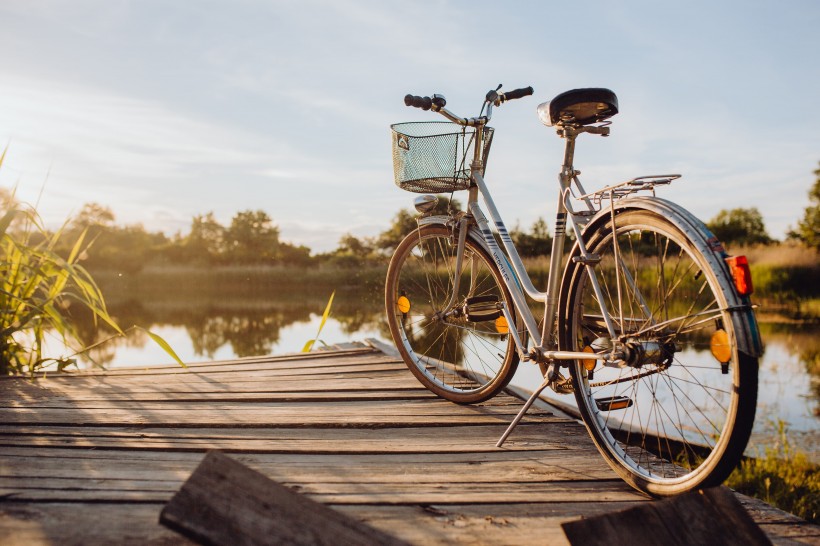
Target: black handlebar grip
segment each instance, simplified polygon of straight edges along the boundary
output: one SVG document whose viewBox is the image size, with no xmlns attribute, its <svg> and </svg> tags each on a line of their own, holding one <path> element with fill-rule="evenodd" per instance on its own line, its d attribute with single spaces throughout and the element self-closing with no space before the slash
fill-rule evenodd
<svg viewBox="0 0 820 546">
<path fill-rule="evenodd" d="M 429 97 L 420 97 L 409 94 L 404 97 L 404 102 L 406 106 L 410 106 L 423 109 L 424 110 L 430 110 L 432 103 L 432 99 Z"/>
<path fill-rule="evenodd" d="M 524 88 L 517 89 L 503 93 L 504 100 L 512 100 L 521 98 L 527 96 L 532 95 L 534 92 L 533 87 L 529 86 Z"/>
</svg>

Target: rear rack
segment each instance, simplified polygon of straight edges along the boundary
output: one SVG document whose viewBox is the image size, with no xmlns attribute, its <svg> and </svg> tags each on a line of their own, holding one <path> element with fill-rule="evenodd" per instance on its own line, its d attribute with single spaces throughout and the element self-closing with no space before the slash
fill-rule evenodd
<svg viewBox="0 0 820 546">
<path fill-rule="evenodd" d="M 654 197 L 654 190 L 655 186 L 667 185 L 682 176 L 678 174 L 669 174 L 665 175 L 652 175 L 637 177 L 627 181 L 605 187 L 593 192 L 575 197 L 579 200 L 590 200 L 598 206 L 605 199 L 616 200 L 641 191 L 650 191 Z"/>
</svg>

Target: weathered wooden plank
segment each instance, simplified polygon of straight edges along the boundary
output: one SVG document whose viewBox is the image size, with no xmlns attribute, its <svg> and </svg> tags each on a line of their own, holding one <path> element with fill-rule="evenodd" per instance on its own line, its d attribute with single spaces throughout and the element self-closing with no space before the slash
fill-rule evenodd
<svg viewBox="0 0 820 546">
<path fill-rule="evenodd" d="M 163 402 L 174 403 L 207 402 L 220 400 L 242 402 L 251 401 L 297 401 L 302 400 L 314 402 L 358 401 L 362 399 L 440 399 L 415 381 L 409 383 L 391 378 L 386 381 L 369 379 L 365 382 L 348 380 L 324 382 L 284 381 L 271 386 L 254 382 L 245 381 L 241 384 L 218 384 L 220 389 L 211 382 L 205 382 L 197 385 L 179 382 L 174 382 L 173 386 L 141 388 L 135 386 L 115 387 L 45 389 L 35 397 L 0 397 L 0 408 L 45 407 L 63 407 L 69 404 L 80 406 L 94 402 L 108 405 L 124 401 L 133 402 Z M 521 399 L 499 395 L 496 401 L 498 405 L 512 404 L 521 407 Z"/>
<path fill-rule="evenodd" d="M 274 381 L 261 382 L 247 376 L 240 376 L 236 381 L 210 381 L 204 378 L 182 378 L 166 383 L 159 383 L 155 381 L 135 382 L 126 382 L 119 384 L 98 383 L 90 385 L 68 384 L 58 386 L 40 387 L 36 394 L 24 394 L 8 390 L 0 391 L 2 398 L 7 405 L 11 400 L 31 402 L 56 396 L 75 397 L 126 397 L 131 393 L 136 395 L 145 394 L 173 394 L 222 393 L 228 395 L 245 393 L 314 392 L 377 391 L 393 390 L 398 391 L 417 391 L 422 387 L 414 378 L 396 374 L 383 377 L 368 377 L 365 381 L 360 378 L 340 377 L 324 378 L 320 381 L 312 379 L 278 379 Z"/>
<path fill-rule="evenodd" d="M 430 505 L 412 507 L 343 505 L 335 506 L 337 510 L 357 516 L 373 527 L 391 530 L 395 535 L 415 544 L 465 544 L 494 546 L 501 545 L 518 546 L 532 544 L 562 546 L 569 544 L 560 526 L 562 522 L 583 516 L 588 516 L 634 506 L 636 502 L 600 501 L 589 503 L 563 502 L 555 503 L 497 504 L 472 505 L 468 504 Z"/>
<path fill-rule="evenodd" d="M 483 458 L 479 452 L 454 453 L 349 454 L 297 454 L 291 453 L 235 454 L 235 458 L 264 473 L 285 481 L 314 482 L 353 481 L 371 483 L 396 482 L 405 483 L 434 482 L 496 482 L 507 481 L 518 485 L 546 481 L 614 479 L 615 475 L 602 460 L 587 459 L 588 451 L 580 449 L 523 452 L 514 457 L 507 453 L 485 453 Z M 53 450 L 13 448 L 15 455 L 3 455 L 6 462 L 0 470 L 4 485 L 17 488 L 38 487 L 50 484 L 50 480 L 104 481 L 176 479 L 192 469 L 192 459 L 167 459 L 164 454 L 140 458 L 137 453 L 112 454 L 106 459 L 89 452 L 87 458 L 79 457 L 84 453 L 68 453 L 65 449 Z"/>
<path fill-rule="evenodd" d="M 437 482 L 402 483 L 390 482 L 366 482 L 288 483 L 293 489 L 309 496 L 315 501 L 330 504 L 422 505 L 429 504 L 468 503 L 480 504 L 495 503 L 563 502 L 637 501 L 643 497 L 620 480 L 613 480 L 536 482 L 528 483 L 524 486 L 513 487 L 510 482 L 460 482 L 456 488 L 452 484 Z M 150 488 L 158 486 L 160 482 L 146 482 L 143 489 L 128 487 L 128 483 L 112 484 L 106 488 L 95 487 L 94 483 L 80 484 L 71 481 L 71 487 L 14 488 L 0 485 L 0 496 L 18 502 L 29 501 L 54 502 L 112 502 L 118 499 L 131 502 L 163 502 L 168 500 L 173 493 L 172 489 L 158 490 Z"/>
<path fill-rule="evenodd" d="M 368 427 L 401 426 L 426 423 L 430 426 L 462 424 L 491 424 L 508 423 L 518 410 L 514 405 L 506 406 L 481 405 L 464 407 L 437 400 L 388 401 L 340 402 L 333 404 L 331 409 L 322 405 L 305 402 L 282 403 L 201 404 L 197 407 L 182 408 L 178 405 L 126 404 L 117 407 L 93 410 L 44 408 L 0 408 L 0 422 L 15 424 L 110 426 L 124 425 L 224 426 L 229 427 L 254 426 L 269 426 L 274 423 L 278 426 L 361 426 Z M 528 420 L 537 422 L 541 418 L 538 414 L 528 416 Z"/>
<path fill-rule="evenodd" d="M 43 410 L 53 410 L 83 412 L 91 412 L 115 410 L 173 412 L 183 409 L 194 409 L 209 408 L 221 411 L 230 411 L 234 409 L 252 408 L 264 411 L 270 408 L 296 408 L 309 407 L 313 408 L 342 407 L 343 411 L 361 409 L 383 408 L 392 411 L 400 411 L 403 407 L 413 412 L 420 407 L 430 411 L 466 414 L 487 414 L 486 406 L 481 405 L 464 407 L 457 406 L 434 396 L 417 397 L 400 395 L 384 397 L 372 396 L 361 396 L 356 392 L 345 392 L 325 393 L 323 397 L 316 392 L 314 397 L 297 395 L 272 397 L 244 397 L 230 396 L 226 399 L 215 396 L 186 401 L 184 405 L 178 401 L 164 397 L 154 400 L 136 400 L 127 398 L 86 400 L 63 397 L 56 397 L 48 400 L 14 404 L 9 406 L 0 406 L 0 410 L 22 415 Z M 521 404 L 518 400 L 501 400 L 496 404 L 491 406 L 493 413 L 517 412 Z M 529 415 L 542 417 L 553 413 L 539 408 L 530 410 Z M 326 406 L 321 403 L 331 404 Z"/>
<path fill-rule="evenodd" d="M 190 391 L 225 392 L 236 388 L 274 392 L 293 389 L 297 390 L 316 391 L 325 389 L 376 390 L 383 388 L 404 389 L 410 388 L 417 389 L 422 385 L 406 372 L 373 372 L 349 375 L 341 373 L 319 375 L 306 375 L 289 377 L 283 376 L 272 378 L 261 373 L 257 374 L 226 373 L 219 377 L 199 376 L 187 376 L 176 378 L 171 382 L 143 377 L 130 381 L 119 379 L 112 381 L 80 378 L 69 383 L 60 384 L 49 382 L 43 382 L 36 393 L 25 395 L 10 389 L 1 390 L 4 400 L 34 400 L 57 393 L 68 395 L 74 394 L 127 392 L 132 389 L 136 392 Z"/>
<path fill-rule="evenodd" d="M 49 373 L 39 374 L 36 378 L 63 379 L 80 376 L 100 376 L 137 375 L 157 373 L 177 372 L 187 370 L 206 370 L 211 369 L 218 370 L 225 367 L 246 366 L 252 366 L 256 364 L 289 366 L 294 367 L 300 366 L 307 362 L 326 362 L 330 365 L 340 365 L 351 362 L 381 361 L 390 362 L 401 362 L 401 359 L 388 355 L 369 347 L 355 349 L 304 353 L 291 353 L 276 355 L 266 355 L 225 360 L 187 363 L 185 369 L 174 363 L 140 366 L 134 366 L 112 369 L 102 369 L 96 368 L 81 370 L 68 370 L 61 374 Z M 0 378 L 0 384 L 8 378 Z"/>
<path fill-rule="evenodd" d="M 104 396 L 95 393 L 81 394 L 69 397 L 57 395 L 35 401 L 22 401 L 18 400 L 0 401 L 0 408 L 63 408 L 67 407 L 97 409 L 115 406 L 123 402 L 138 403 L 171 403 L 176 404 L 230 402 L 318 402 L 390 400 L 434 400 L 437 396 L 422 388 L 418 389 L 372 390 L 348 390 L 338 391 L 316 390 L 312 391 L 252 392 L 243 393 L 232 390 L 228 392 L 172 392 L 166 391 L 147 393 L 130 394 L 125 392 Z"/>
<path fill-rule="evenodd" d="M 594 517 L 563 523 L 562 526 L 572 546 L 609 546 L 613 543 L 625 543 L 635 546 L 653 546 L 657 544 L 685 545 L 694 544 L 721 544 L 729 546 L 769 546 L 771 542 L 745 511 L 729 489 L 717 487 L 688 493 L 653 503 L 646 503 L 620 512 L 604 514 Z"/>
<path fill-rule="evenodd" d="M 343 465 L 354 464 L 377 464 L 380 460 L 387 468 L 400 464 L 417 464 L 432 466 L 444 464 L 449 462 L 472 465 L 489 461 L 505 461 L 513 464 L 518 462 L 539 465 L 542 459 L 552 460 L 556 464 L 566 464 L 568 468 L 581 468 L 586 464 L 595 469 L 598 459 L 572 461 L 582 455 L 587 450 L 581 448 L 564 450 L 511 451 L 503 449 L 481 452 L 454 453 L 450 452 L 406 453 L 346 453 L 342 452 L 318 454 L 288 453 L 249 453 L 232 455 L 246 464 L 262 465 L 270 463 L 274 467 L 282 461 L 289 466 L 321 466 L 332 465 L 334 460 Z M 52 458 L 56 460 L 74 460 L 96 465 L 108 461 L 115 465 L 117 461 L 142 461 L 148 465 L 154 463 L 183 464 L 201 459 L 201 453 L 165 451 L 161 452 L 129 450 L 125 451 L 93 449 L 78 450 L 69 448 L 49 447 L 22 447 L 6 446 L 0 448 L 0 455 L 4 460 L 0 461 L 0 469 L 6 469 L 13 459 Z"/>
<path fill-rule="evenodd" d="M 54 385 L 66 384 L 91 386 L 105 384 L 143 383 L 171 378 L 189 378 L 206 377 L 219 382 L 240 376 L 257 379 L 262 378 L 301 378 L 314 377 L 318 379 L 329 377 L 354 377 L 365 378 L 369 376 L 400 374 L 411 374 L 407 369 L 396 364 L 390 363 L 354 364 L 343 367 L 330 366 L 324 367 L 268 369 L 264 368 L 249 372 L 244 370 L 227 367 L 223 370 L 198 372 L 180 368 L 176 371 L 159 374 L 152 373 L 132 374 L 121 373 L 114 375 L 94 375 L 90 374 L 66 375 L 55 375 L 36 381 L 39 385 L 48 387 Z"/>
<path fill-rule="evenodd" d="M 282 543 L 300 546 L 350 544 L 375 545 L 401 545 L 405 543 L 388 534 L 369 527 L 356 520 L 296 493 L 222 454 L 211 451 L 191 476 L 163 509 L 159 517 L 162 524 L 200 542 L 217 545 L 264 545 Z"/>
<path fill-rule="evenodd" d="M 161 504 L 132 504 L 123 502 L 90 504 L 72 503 L 27 503 L 5 502 L 0 504 L 0 534 L 3 546 L 74 546 L 103 545 L 136 546 L 196 546 L 196 543 L 159 524 L 158 520 Z"/>
<path fill-rule="evenodd" d="M 140 367 L 126 367 L 107 370 L 73 371 L 48 374 L 36 377 L 36 381 L 71 381 L 83 379 L 117 379 L 132 378 L 136 379 L 147 376 L 179 376 L 205 374 L 217 376 L 223 373 L 244 372 L 268 372 L 272 375 L 293 375 L 305 373 L 313 373 L 317 374 L 338 372 L 379 371 L 396 371 L 406 367 L 401 361 L 391 358 L 386 358 L 376 353 L 369 355 L 340 357 L 329 353 L 325 357 L 293 359 L 289 361 L 264 359 L 251 362 L 235 361 L 218 364 L 192 364 L 185 367 L 174 365 L 150 368 Z"/>
<path fill-rule="evenodd" d="M 510 451 L 531 451 L 579 449 L 590 452 L 590 441 L 579 433 L 578 424 L 557 421 L 544 423 L 528 423 L 521 426 L 501 450 L 494 445 L 506 427 L 502 426 L 465 427 L 461 426 L 428 428 L 330 429 L 319 431 L 301 428 L 226 429 L 216 428 L 206 429 L 101 427 L 93 430 L 77 427 L 33 428 L 0 426 L 0 446 L 14 446 L 146 450 L 202 451 L 216 449 L 233 452 L 303 453 L 418 453 L 441 452 L 452 453 Z"/>
</svg>

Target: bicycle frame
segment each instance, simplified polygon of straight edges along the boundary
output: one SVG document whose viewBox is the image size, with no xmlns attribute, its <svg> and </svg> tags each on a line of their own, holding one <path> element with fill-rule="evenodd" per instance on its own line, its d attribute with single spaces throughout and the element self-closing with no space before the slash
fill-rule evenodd
<svg viewBox="0 0 820 546">
<path fill-rule="evenodd" d="M 592 266 L 600 261 L 600 257 L 590 254 L 583 240 L 583 225 L 597 213 L 594 203 L 608 197 L 611 205 L 610 212 L 614 215 L 616 198 L 631 194 L 635 189 L 623 190 L 619 194 L 617 189 L 636 183 L 640 189 L 653 189 L 655 184 L 669 183 L 680 175 L 666 175 L 638 178 L 588 194 L 584 189 L 573 166 L 576 136 L 585 132 L 606 136 L 609 132 L 609 126 L 587 126 L 563 127 L 559 134 L 566 139 L 564 159 L 559 179 L 560 189 L 557 208 L 555 229 L 550 256 L 550 266 L 546 291 L 542 292 L 535 288 L 494 202 L 483 176 L 483 131 L 491 115 L 491 104 L 486 117 L 467 119 L 458 118 L 442 107 L 439 112 L 449 119 L 463 126 L 471 126 L 476 128 L 473 160 L 471 164 L 471 184 L 468 195 L 467 214 L 458 220 L 458 235 L 453 294 L 457 293 L 462 271 L 465 242 L 472 223 L 477 227 L 473 237 L 483 244 L 497 266 L 515 307 L 534 346 L 528 350 L 515 328 L 509 328 L 521 361 L 534 361 L 547 366 L 543 381 L 525 403 L 497 443 L 497 448 L 502 445 L 544 389 L 552 384 L 556 390 L 560 388 L 559 381 L 565 382 L 555 363 L 576 360 L 602 360 L 606 363 L 619 361 L 623 356 L 615 342 L 610 351 L 597 353 L 559 350 L 555 327 L 558 318 L 559 286 L 565 266 L 562 259 L 567 235 L 567 220 L 574 234 L 579 253 L 574 259 L 585 265 L 611 341 L 617 339 L 616 329 L 608 310 L 600 283 Z M 627 268 L 616 267 L 616 275 L 623 275 L 650 323 L 654 323 L 652 316 Z M 543 327 L 539 330 L 537 322 L 526 302 L 526 296 L 545 305 Z M 502 305 L 501 310 L 508 324 L 515 325 L 512 310 Z M 479 195 L 486 205 L 495 229 L 492 229 L 478 202 Z M 575 212 L 571 201 L 572 197 L 586 205 L 586 210 Z M 441 222 L 441 216 L 420 219 L 419 225 Z M 454 296 L 445 308 L 445 314 L 455 304 Z M 497 244 L 494 232 L 498 234 L 504 250 Z M 578 197 L 573 194 L 573 184 L 579 193 Z M 618 282 L 618 300 L 622 299 Z M 624 320 L 621 315 L 620 320 L 622 328 Z"/>
<path fill-rule="evenodd" d="M 582 132 L 597 132 L 600 127 L 580 128 L 568 135 L 563 168 L 559 178 L 561 189 L 559 196 L 555 230 L 550 257 L 550 267 L 546 292 L 542 292 L 535 288 L 494 202 L 482 174 L 483 168 L 481 143 L 487 118 L 460 119 L 441 109 L 440 113 L 459 124 L 476 127 L 474 156 L 471 166 L 472 185 L 469 192 L 466 216 L 460 220 L 455 280 L 460 277 L 467 228 L 471 222 L 475 222 L 480 238 L 496 264 L 534 346 L 528 351 L 514 327 L 511 331 L 520 358 L 550 364 L 548 380 L 554 380 L 557 376 L 553 361 L 586 359 L 597 360 L 617 359 L 616 353 L 602 354 L 557 350 L 557 340 L 552 329 L 558 314 L 558 294 L 561 277 L 563 252 L 566 239 L 566 222 L 568 218 L 581 252 L 580 260 L 594 264 L 595 257 L 588 253 L 583 242 L 581 226 L 582 218 L 595 212 L 589 197 L 583 197 L 589 209 L 581 213 L 574 212 L 570 203 L 571 185 L 574 181 L 580 191 L 584 192 L 572 166 L 575 137 Z M 615 338 L 615 328 L 604 304 L 599 283 L 592 268 L 587 268 L 593 287 L 602 304 L 602 312 L 611 338 Z M 526 302 L 526 296 L 545 305 L 543 328 L 539 330 L 537 322 Z M 478 202 L 479 194 L 486 205 L 496 230 L 492 229 Z M 502 308 L 508 324 L 515 324 L 510 309 Z M 493 231 L 499 235 L 503 249 L 497 244 Z M 430 223 L 437 221 L 431 218 Z"/>
</svg>

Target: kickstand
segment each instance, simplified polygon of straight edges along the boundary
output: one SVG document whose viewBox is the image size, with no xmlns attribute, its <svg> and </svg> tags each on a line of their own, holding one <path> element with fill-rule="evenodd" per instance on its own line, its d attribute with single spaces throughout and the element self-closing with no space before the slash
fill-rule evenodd
<svg viewBox="0 0 820 546">
<path fill-rule="evenodd" d="M 550 384 L 551 380 L 549 379 L 552 368 L 551 366 L 549 371 L 546 373 L 543 381 L 539 387 L 535 390 L 523 406 L 512 422 L 498 441 L 495 447 L 501 447 L 506 440 L 538 397 L 546 388 Z"/>
</svg>

